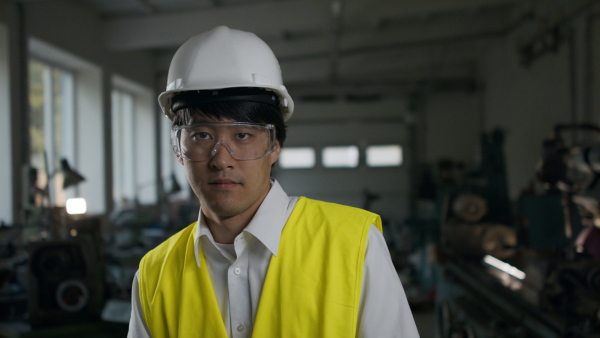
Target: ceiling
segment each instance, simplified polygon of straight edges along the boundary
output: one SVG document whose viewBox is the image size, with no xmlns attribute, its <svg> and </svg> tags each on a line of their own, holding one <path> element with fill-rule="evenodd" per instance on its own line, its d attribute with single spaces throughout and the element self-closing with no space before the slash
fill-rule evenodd
<svg viewBox="0 0 600 338">
<path fill-rule="evenodd" d="M 309 95 L 319 88 L 319 93 L 357 88 L 376 88 L 377 92 L 422 86 L 459 90 L 471 88 L 477 81 L 480 63 L 488 45 L 495 38 L 501 37 L 545 14 L 541 8 L 550 12 L 568 1 L 565 0 L 312 0 L 84 0 L 98 12 L 103 20 L 107 48 L 114 51 L 150 50 L 156 53 L 160 72 L 165 73 L 173 53 L 187 38 L 220 25 L 254 32 L 271 46 L 280 61 L 286 84 Z"/>
</svg>

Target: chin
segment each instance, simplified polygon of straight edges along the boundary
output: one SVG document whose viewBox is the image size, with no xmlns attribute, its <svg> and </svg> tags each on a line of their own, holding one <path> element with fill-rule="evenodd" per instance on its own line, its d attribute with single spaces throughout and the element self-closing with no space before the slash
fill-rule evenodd
<svg viewBox="0 0 600 338">
<path fill-rule="evenodd" d="M 211 211 L 220 217 L 232 217 L 242 213 L 245 208 L 241 207 L 239 203 L 236 203 L 232 201 L 228 203 L 211 203 L 207 205 Z"/>
</svg>

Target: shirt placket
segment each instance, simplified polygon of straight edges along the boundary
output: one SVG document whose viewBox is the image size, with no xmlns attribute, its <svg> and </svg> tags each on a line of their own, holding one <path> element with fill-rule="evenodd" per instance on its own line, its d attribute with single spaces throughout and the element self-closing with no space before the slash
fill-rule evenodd
<svg viewBox="0 0 600 338">
<path fill-rule="evenodd" d="M 231 337 L 249 337 L 252 331 L 250 298 L 250 294 L 248 278 L 248 256 L 246 248 L 247 242 L 243 232 L 234 242 L 237 258 L 228 270 L 229 306 L 231 333 Z"/>
</svg>

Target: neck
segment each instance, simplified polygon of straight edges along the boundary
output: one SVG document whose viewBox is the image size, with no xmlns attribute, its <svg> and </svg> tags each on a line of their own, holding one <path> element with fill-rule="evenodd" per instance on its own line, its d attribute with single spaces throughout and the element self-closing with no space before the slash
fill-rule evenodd
<svg viewBox="0 0 600 338">
<path fill-rule="evenodd" d="M 202 210 L 205 221 L 213 236 L 215 242 L 225 244 L 232 244 L 237 236 L 243 231 L 250 222 L 254 215 L 256 210 L 250 215 L 237 215 L 229 217 L 221 217 L 212 212 L 203 210 Z"/>
<path fill-rule="evenodd" d="M 232 244 L 237 236 L 246 228 L 251 221 L 270 190 L 270 183 L 262 195 L 251 205 L 245 210 L 239 213 L 232 215 L 223 215 L 208 207 L 203 207 L 201 208 L 205 221 L 213 236 L 213 238 L 217 243 L 228 244 Z"/>
</svg>

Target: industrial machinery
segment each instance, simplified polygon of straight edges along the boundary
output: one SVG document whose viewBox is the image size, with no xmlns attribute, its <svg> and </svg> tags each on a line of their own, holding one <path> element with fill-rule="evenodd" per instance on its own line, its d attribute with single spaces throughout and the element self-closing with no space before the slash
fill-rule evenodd
<svg viewBox="0 0 600 338">
<path fill-rule="evenodd" d="M 506 208 L 504 218 L 491 215 L 490 205 L 498 205 L 497 196 L 489 193 L 491 179 L 484 180 L 482 185 L 460 186 L 453 189 L 459 192 L 446 195 L 441 222 L 441 250 L 444 255 L 441 278 L 438 284 L 437 330 L 440 337 L 600 337 L 600 182 L 600 141 L 596 134 L 600 134 L 600 128 L 592 125 L 557 125 L 549 138 L 544 141 L 541 159 L 535 171 L 536 180 L 520 197 L 514 215 Z M 568 146 L 564 134 L 570 131 L 574 141 Z M 486 175 L 505 174 L 499 170 Z M 584 136 L 592 132 L 594 138 Z M 500 176 L 495 182 L 504 181 Z"/>
<path fill-rule="evenodd" d="M 481 140 L 482 155 L 479 169 L 468 175 L 464 181 L 459 184 L 444 188 L 440 193 L 441 247 L 447 255 L 462 257 L 480 257 L 486 254 L 493 254 L 498 257 L 508 258 L 514 255 L 517 239 L 515 229 L 509 225 L 511 220 L 511 213 L 506 181 L 506 174 L 503 151 L 504 133 L 500 130 L 496 130 L 490 133 L 483 134 Z"/>
<path fill-rule="evenodd" d="M 64 237 L 56 235 L 44 240 L 34 241 L 27 243 L 28 261 L 28 287 L 29 321 L 33 328 L 70 324 L 88 320 L 98 319 L 104 303 L 105 282 L 104 271 L 104 247 L 101 232 L 101 217 L 96 217 L 87 216 L 79 218 L 67 218 L 61 222 L 56 220 L 52 223 L 61 223 L 60 228 L 65 231 L 53 231 L 57 234 L 64 233 Z"/>
</svg>

